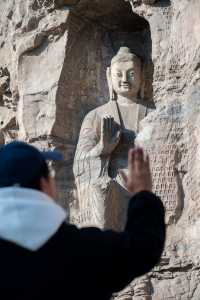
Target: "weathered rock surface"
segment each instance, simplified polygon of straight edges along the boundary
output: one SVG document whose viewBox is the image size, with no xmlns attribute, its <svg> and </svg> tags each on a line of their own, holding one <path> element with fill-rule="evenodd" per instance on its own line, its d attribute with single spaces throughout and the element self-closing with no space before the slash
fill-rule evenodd
<svg viewBox="0 0 200 300">
<path fill-rule="evenodd" d="M 87 112 L 107 102 L 108 94 L 106 79 L 106 67 L 120 46 L 128 46 L 144 59 L 146 67 L 145 94 L 146 101 L 154 101 L 157 109 L 149 113 L 142 122 L 137 142 L 144 145 L 150 156 L 153 174 L 154 190 L 161 195 L 167 212 L 168 233 L 165 252 L 160 265 L 153 270 L 151 274 L 134 282 L 129 289 L 120 294 L 123 299 L 152 300 L 171 299 L 184 300 L 189 299 L 200 300 L 200 232 L 199 227 L 200 171 L 200 144 L 199 131 L 200 109 L 200 4 L 199 0 L 159 0 L 155 1 L 145 0 L 141 1 L 105 0 L 55 0 L 0 0 L 0 144 L 16 138 L 25 140 L 42 148 L 59 148 L 65 156 L 65 162 L 56 166 L 60 201 L 68 208 L 72 210 L 76 207 L 76 191 L 72 170 L 74 154 L 82 121 Z"/>
</svg>

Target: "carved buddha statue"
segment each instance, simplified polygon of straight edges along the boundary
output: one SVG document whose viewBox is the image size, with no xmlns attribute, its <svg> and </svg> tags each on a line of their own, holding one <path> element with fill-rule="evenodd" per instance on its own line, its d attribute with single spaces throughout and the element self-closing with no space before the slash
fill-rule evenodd
<svg viewBox="0 0 200 300">
<path fill-rule="evenodd" d="M 111 65 L 107 70 L 107 77 L 110 94 L 110 101 L 88 113 L 85 118 L 82 125 L 76 151 L 74 162 L 74 172 L 78 193 L 78 212 L 80 225 L 94 225 L 103 228 L 122 230 L 126 220 L 126 209 L 131 196 L 125 188 L 119 172 L 120 168 L 127 172 L 127 166 L 128 150 L 134 146 L 134 141 L 137 134 L 140 120 L 145 116 L 147 108 L 141 104 L 140 98 L 140 94 L 142 82 L 142 64 L 140 58 L 131 52 L 129 48 L 121 47 L 116 55 L 111 61 Z"/>
</svg>

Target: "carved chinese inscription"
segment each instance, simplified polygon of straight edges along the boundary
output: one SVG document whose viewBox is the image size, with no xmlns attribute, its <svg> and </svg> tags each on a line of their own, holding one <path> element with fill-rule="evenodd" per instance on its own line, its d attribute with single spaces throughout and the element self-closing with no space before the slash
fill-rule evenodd
<svg viewBox="0 0 200 300">
<path fill-rule="evenodd" d="M 181 156 L 179 149 L 179 140 L 182 135 L 181 110 L 180 104 L 175 102 L 168 106 L 168 109 L 160 108 L 158 115 L 154 114 L 153 127 L 151 130 L 151 136 L 146 140 L 140 139 L 140 133 L 138 137 L 138 142 L 143 145 L 149 155 L 151 164 L 153 184 L 153 191 L 160 196 L 165 206 L 167 214 L 166 220 L 167 224 L 175 223 L 181 215 L 182 209 L 182 185 L 179 167 Z M 144 128 L 145 124 L 143 124 Z"/>
</svg>

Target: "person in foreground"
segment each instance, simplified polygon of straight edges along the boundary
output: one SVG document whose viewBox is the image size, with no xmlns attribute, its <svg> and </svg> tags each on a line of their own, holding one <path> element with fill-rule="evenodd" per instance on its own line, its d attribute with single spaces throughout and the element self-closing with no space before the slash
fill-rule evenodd
<svg viewBox="0 0 200 300">
<path fill-rule="evenodd" d="M 151 177 L 148 158 L 144 156 L 142 149 L 130 149 L 128 163 L 129 172 L 128 176 L 122 173 L 127 188 L 133 195 L 129 204 L 126 226 L 124 232 L 104 231 L 93 227 L 80 229 L 65 222 L 67 216 L 66 211 L 53 201 L 56 195 L 55 183 L 49 172 L 46 160 L 60 160 L 60 155 L 56 152 L 41 152 L 32 146 L 22 142 L 13 142 L 4 146 L 0 150 L 0 292 L 4 294 L 3 299 L 68 299 L 72 300 L 88 299 L 103 300 L 110 299 L 112 293 L 117 292 L 125 287 L 136 277 L 148 272 L 158 263 L 163 250 L 165 238 L 164 209 L 161 200 L 151 192 Z"/>
</svg>

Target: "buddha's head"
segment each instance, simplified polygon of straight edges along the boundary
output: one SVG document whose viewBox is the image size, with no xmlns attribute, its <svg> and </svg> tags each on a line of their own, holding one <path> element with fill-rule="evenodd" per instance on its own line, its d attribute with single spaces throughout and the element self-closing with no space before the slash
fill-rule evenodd
<svg viewBox="0 0 200 300">
<path fill-rule="evenodd" d="M 110 93 L 110 98 L 113 100 L 117 100 L 118 96 L 120 95 L 124 97 L 128 97 L 129 99 L 133 98 L 133 101 L 138 98 L 138 95 L 141 87 L 142 79 L 142 69 L 141 62 L 140 58 L 135 55 L 136 54 L 131 53 L 130 49 L 126 47 L 121 47 L 116 55 L 111 61 L 111 65 L 107 71 L 107 75 Z"/>
</svg>

